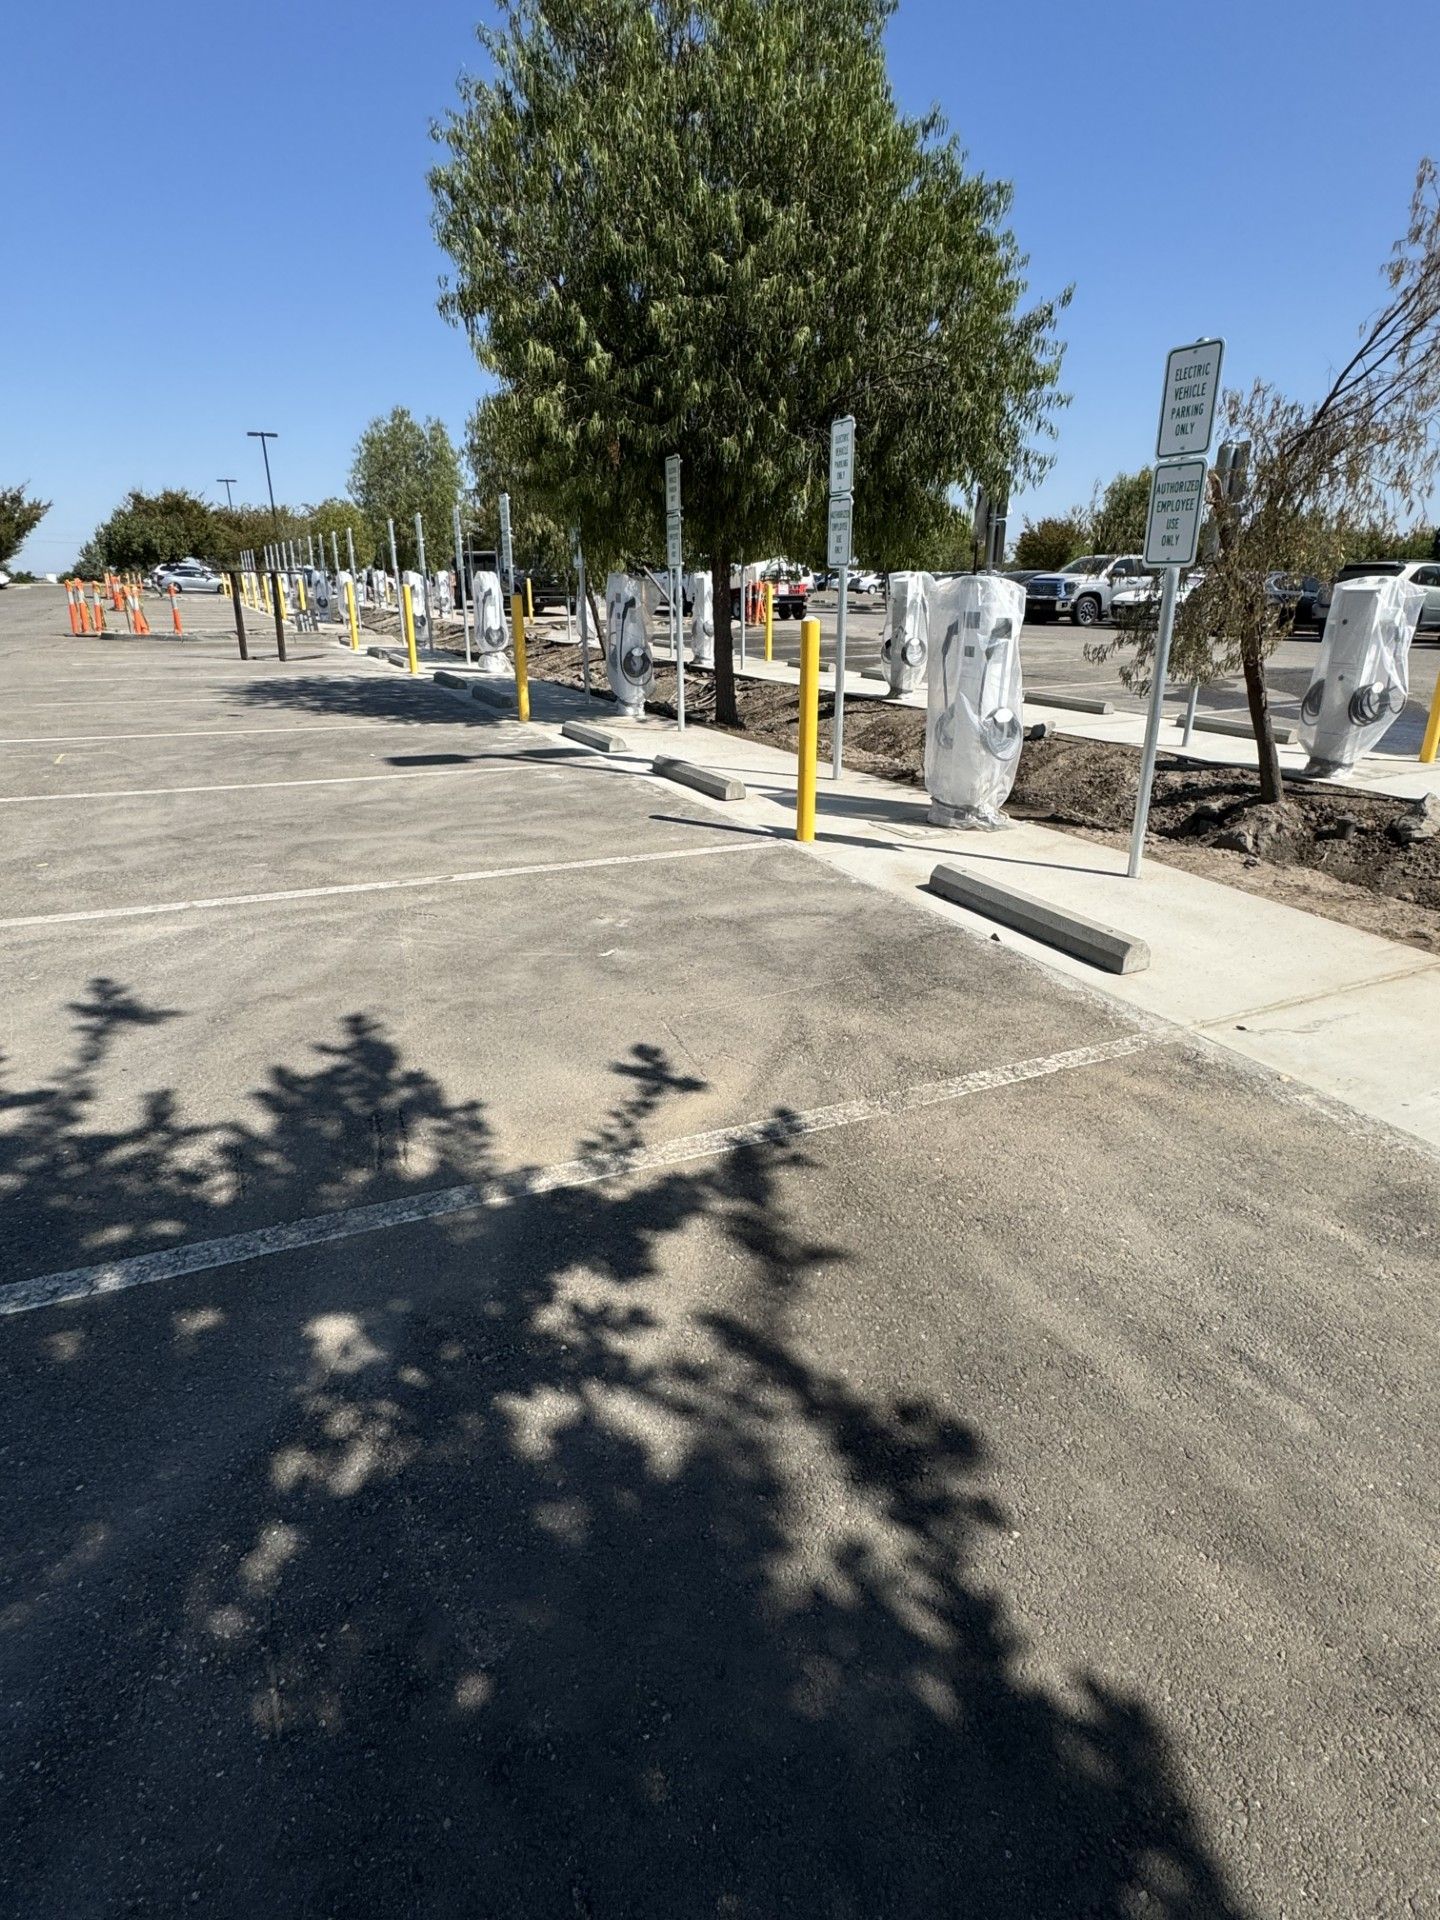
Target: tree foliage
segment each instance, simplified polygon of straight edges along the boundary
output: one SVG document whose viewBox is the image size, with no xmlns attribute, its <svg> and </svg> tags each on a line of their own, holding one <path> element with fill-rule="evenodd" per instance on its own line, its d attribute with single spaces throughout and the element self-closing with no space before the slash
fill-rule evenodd
<svg viewBox="0 0 1440 1920">
<path fill-rule="evenodd" d="M 16 486 L 0 487 L 0 565 L 7 564 L 38 526 L 48 511 L 51 503 L 31 497 L 26 492 L 26 482 Z"/>
<path fill-rule="evenodd" d="M 1079 509 L 1062 516 L 1046 516 L 1035 522 L 1025 521 L 1015 547 L 1012 563 L 1019 568 L 1058 569 L 1090 549 L 1088 519 Z"/>
<path fill-rule="evenodd" d="M 1045 463 L 1034 447 L 1057 402 L 1056 300 L 1024 309 L 1023 257 L 1005 224 L 1010 189 L 969 172 L 937 114 L 915 121 L 896 112 L 881 40 L 895 0 L 501 0 L 501 25 L 480 32 L 494 75 L 462 83 L 461 106 L 437 132 L 450 157 L 431 174 L 437 236 L 456 266 L 441 309 L 467 328 L 480 362 L 500 378 L 526 481 L 555 525 L 579 527 L 592 564 L 662 551 L 664 456 L 682 454 L 688 547 L 704 552 L 719 580 L 742 552 L 822 553 L 829 425 L 846 411 L 857 417 L 856 551 L 872 564 L 907 565 L 950 526 L 950 488 L 1035 479 Z M 721 718 L 735 719 L 727 595 L 717 595 L 717 694 Z"/>
<path fill-rule="evenodd" d="M 503 491 L 511 495 L 512 546 L 517 567 L 532 569 L 563 578 L 569 569 L 571 545 L 567 528 L 546 510 L 547 492 L 540 476 L 530 470 L 525 439 L 513 395 L 503 392 L 483 397 L 467 420 L 464 449 L 473 484 L 473 520 L 481 533 L 480 545 L 499 549 L 498 498 Z"/>
<path fill-rule="evenodd" d="M 1133 473 L 1121 472 L 1093 497 L 1087 519 L 1085 548 L 1090 552 L 1108 554 L 1137 553 L 1143 548 L 1152 475 L 1152 470 L 1147 466 Z"/>
<path fill-rule="evenodd" d="M 397 551 L 402 568 L 419 565 L 413 518 L 418 511 L 422 516 L 429 560 L 450 549 L 453 507 L 463 484 L 459 459 L 443 423 L 434 417 L 418 422 L 405 407 L 396 407 L 386 416 L 376 416 L 363 431 L 354 451 L 349 488 L 369 528 L 370 543 L 389 560 L 387 520 L 394 519 Z"/>
<path fill-rule="evenodd" d="M 220 550 L 215 510 L 200 496 L 183 489 L 171 488 L 149 493 L 133 488 L 108 518 L 97 527 L 82 556 L 91 562 L 90 570 L 149 569 L 162 562 L 193 556 L 216 565 L 226 557 Z"/>
<path fill-rule="evenodd" d="M 1287 613 L 1266 593 L 1266 575 L 1277 567 L 1324 576 L 1334 573 L 1352 543 L 1414 511 L 1429 494 L 1440 466 L 1440 184 L 1434 164 L 1425 160 L 1418 169 L 1407 226 L 1383 271 L 1387 297 L 1359 331 L 1359 343 L 1318 402 L 1293 401 L 1264 380 L 1224 396 L 1225 436 L 1250 446 L 1248 481 L 1239 498 L 1227 498 L 1214 471 L 1209 478 L 1209 508 L 1217 548 L 1177 617 L 1170 669 L 1176 677 L 1203 682 L 1241 671 L 1259 750 L 1262 801 L 1280 800 L 1282 785 L 1263 665 L 1288 630 Z M 1128 677 L 1137 682 L 1147 674 L 1155 640 L 1153 622 L 1141 634 Z"/>
</svg>

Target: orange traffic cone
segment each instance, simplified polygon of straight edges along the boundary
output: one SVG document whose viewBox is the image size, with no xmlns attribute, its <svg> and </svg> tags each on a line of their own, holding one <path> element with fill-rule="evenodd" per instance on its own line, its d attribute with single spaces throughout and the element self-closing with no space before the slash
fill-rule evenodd
<svg viewBox="0 0 1440 1920">
<path fill-rule="evenodd" d="M 176 635 L 184 635 L 179 610 L 177 589 L 172 582 L 168 590 L 171 606 L 173 630 Z"/>
<path fill-rule="evenodd" d="M 68 617 L 72 636 L 78 636 L 81 630 L 76 606 L 74 582 L 67 580 L 65 584 Z"/>
<path fill-rule="evenodd" d="M 94 629 L 95 633 L 103 633 L 107 630 L 103 603 L 99 583 L 92 583 Z"/>
</svg>

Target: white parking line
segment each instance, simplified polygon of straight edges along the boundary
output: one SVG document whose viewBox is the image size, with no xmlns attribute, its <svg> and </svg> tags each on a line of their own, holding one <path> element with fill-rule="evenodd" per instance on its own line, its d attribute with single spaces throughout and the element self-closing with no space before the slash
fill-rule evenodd
<svg viewBox="0 0 1440 1920">
<path fill-rule="evenodd" d="M 709 844 L 644 853 L 595 857 L 569 861 L 523 864 L 489 869 L 186 900 L 159 904 L 147 904 L 22 916 L 0 919 L 0 930 L 178 914 L 189 912 L 381 892 L 429 888 L 513 878 L 765 851 L 787 843 L 755 835 L 737 843 Z"/>
<path fill-rule="evenodd" d="M 445 768 L 359 776 L 344 776 L 186 786 L 157 789 L 111 790 L 0 796 L 0 805 L 94 800 L 117 798 L 145 798 L 261 790 L 271 788 L 313 787 L 386 782 L 396 780 L 439 779 L 483 772 L 517 772 L 525 770 L 524 763 L 507 762 L 481 766 Z M 549 771 L 548 765 L 537 770 Z"/>
<path fill-rule="evenodd" d="M 0 1315 L 24 1313 L 403 1226 L 504 1206 L 537 1196 L 661 1170 L 753 1146 L 781 1145 L 794 1138 L 908 1114 L 1033 1080 L 1099 1065 L 1141 1052 L 1158 1043 L 1158 1036 L 1139 1032 L 1118 1039 L 772 1119 L 707 1131 L 660 1146 L 578 1159 L 481 1187 L 469 1183 L 142 1255 L 32 1278 L 0 1288 Z"/>
<path fill-rule="evenodd" d="M 63 745 L 158 739 L 236 737 L 250 737 L 258 735 L 372 729 L 406 723 L 397 716 L 383 716 L 376 719 L 352 722 L 303 724 L 284 727 L 233 729 L 221 728 L 67 736 L 48 736 L 0 738 L 0 746 L 31 745 Z"/>
</svg>

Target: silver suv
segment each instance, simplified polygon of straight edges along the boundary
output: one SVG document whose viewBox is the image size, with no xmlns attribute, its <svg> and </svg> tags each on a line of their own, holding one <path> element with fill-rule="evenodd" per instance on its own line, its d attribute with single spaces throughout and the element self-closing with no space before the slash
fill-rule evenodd
<svg viewBox="0 0 1440 1920">
<path fill-rule="evenodd" d="M 223 581 L 221 576 L 205 564 L 191 557 L 177 562 L 157 567 L 151 577 L 153 586 L 160 592 L 167 592 L 172 583 L 180 593 L 190 592 L 220 594 L 223 590 Z"/>
</svg>

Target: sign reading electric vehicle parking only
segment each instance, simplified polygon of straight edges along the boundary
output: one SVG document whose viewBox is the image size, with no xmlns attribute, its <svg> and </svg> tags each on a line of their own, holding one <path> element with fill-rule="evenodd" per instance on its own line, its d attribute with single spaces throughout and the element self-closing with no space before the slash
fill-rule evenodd
<svg viewBox="0 0 1440 1920">
<path fill-rule="evenodd" d="M 1168 354 L 1156 450 L 1157 460 L 1209 452 L 1220 386 L 1223 341 L 1215 339 L 1176 348 Z"/>
<path fill-rule="evenodd" d="M 1171 462 L 1157 467 L 1153 473 L 1144 549 L 1146 565 L 1187 567 L 1195 562 L 1204 503 L 1207 464 L 1204 458 Z"/>
<path fill-rule="evenodd" d="M 835 419 L 831 429 L 829 491 L 831 495 L 850 494 L 854 489 L 855 421 L 853 415 Z"/>
</svg>

